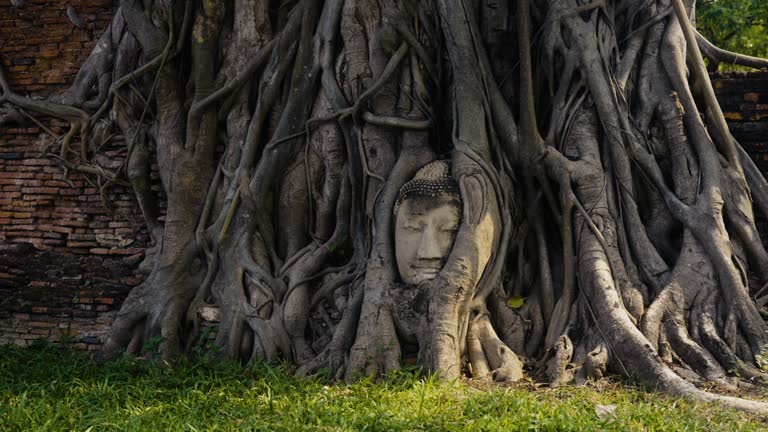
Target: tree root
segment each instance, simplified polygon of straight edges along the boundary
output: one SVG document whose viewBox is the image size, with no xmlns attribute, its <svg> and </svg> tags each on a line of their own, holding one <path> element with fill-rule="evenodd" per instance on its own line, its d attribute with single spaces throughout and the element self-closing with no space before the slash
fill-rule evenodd
<svg viewBox="0 0 768 432">
<path fill-rule="evenodd" d="M 710 61 L 710 70 L 716 70 L 720 63 L 724 63 L 748 67 L 758 69 L 768 69 L 768 59 L 759 58 L 728 51 L 720 48 L 713 44 L 696 30 L 695 35 L 697 44 L 703 55 L 707 57 Z"/>
<path fill-rule="evenodd" d="M 518 3 L 517 26 L 508 26 L 510 15 L 487 17 L 466 0 L 392 1 L 297 1 L 273 11 L 268 0 L 172 7 L 172 3 L 125 0 L 70 89 L 58 98 L 38 100 L 16 95 L 0 70 L 0 124 L 37 113 L 69 120 L 57 157 L 66 168 L 100 177 L 97 187 L 119 182 L 133 186 L 154 244 L 146 258 L 147 280 L 129 294 L 97 358 L 115 359 L 123 348 L 169 361 L 194 347 L 200 334 L 199 307 L 216 306 L 222 312 L 215 341 L 220 356 L 249 362 L 291 360 L 301 375 L 324 373 L 335 379 L 384 374 L 415 359 L 424 370 L 452 380 L 468 370 L 477 380 L 519 381 L 524 360 L 546 368 L 552 387 L 602 378 L 611 369 L 667 393 L 760 413 L 768 413 L 768 404 L 706 393 L 690 383 L 713 382 L 730 391 L 739 387 L 732 374 L 753 382 L 768 382 L 761 363 L 768 337 L 763 317 L 764 289 L 749 289 L 751 274 L 768 281 L 768 255 L 756 230 L 754 206 L 768 215 L 768 183 L 728 131 L 703 68 L 700 48 L 712 61 L 764 66 L 767 62 L 715 49 L 692 29 L 684 1 L 620 2 L 557 0 Z M 402 286 L 397 269 L 393 209 L 401 188 L 427 162 L 450 157 L 463 204 L 460 229 L 439 275 L 417 287 Z M 119 170 L 98 166 L 105 143 L 128 145 Z M 163 193 L 149 187 L 153 158 L 157 160 Z M 168 198 L 164 224 L 159 218 L 161 193 Z M 478 9 L 507 13 L 488 4 Z"/>
</svg>

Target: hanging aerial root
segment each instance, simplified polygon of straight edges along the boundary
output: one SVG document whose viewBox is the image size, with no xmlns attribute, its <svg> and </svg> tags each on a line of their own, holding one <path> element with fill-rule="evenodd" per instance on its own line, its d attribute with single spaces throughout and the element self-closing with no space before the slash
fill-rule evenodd
<svg viewBox="0 0 768 432">
<path fill-rule="evenodd" d="M 63 139 L 61 147 L 61 158 L 65 160 L 69 160 L 70 142 L 79 133 L 81 142 L 81 157 L 85 162 L 87 159 L 88 125 L 90 116 L 84 111 L 78 108 L 48 101 L 34 99 L 18 95 L 12 90 L 8 81 L 4 74 L 2 67 L 0 65 L 0 89 L 2 89 L 2 96 L 0 99 L 0 104 L 7 103 L 20 109 L 36 112 L 45 115 L 63 119 L 70 122 L 70 128 Z"/>
<path fill-rule="evenodd" d="M 703 55 L 707 57 L 710 61 L 710 70 L 716 70 L 721 63 L 726 64 L 743 66 L 758 69 L 768 69 L 768 59 L 750 56 L 729 51 L 718 47 L 708 40 L 696 30 L 695 33 L 697 44 Z"/>
<path fill-rule="evenodd" d="M 252 76 L 256 70 L 262 66 L 267 61 L 278 39 L 276 38 L 270 41 L 258 51 L 245 68 L 233 79 L 228 81 L 226 85 L 200 100 L 195 102 L 190 109 L 188 115 L 188 124 L 194 124 L 198 121 L 204 110 L 214 103 L 229 95 L 243 86 L 248 78 Z"/>
</svg>

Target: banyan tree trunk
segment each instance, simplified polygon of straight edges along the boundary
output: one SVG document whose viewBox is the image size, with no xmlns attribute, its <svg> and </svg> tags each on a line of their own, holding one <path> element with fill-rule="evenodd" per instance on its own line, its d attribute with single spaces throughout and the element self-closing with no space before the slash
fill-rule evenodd
<svg viewBox="0 0 768 432">
<path fill-rule="evenodd" d="M 694 32 L 695 1 L 650 0 L 288 0 L 122 0 L 111 23 L 66 93 L 43 101 L 17 95 L 1 74 L 0 124 L 20 120 L 22 112 L 68 119 L 72 129 L 56 143 L 61 164 L 107 183 L 127 181 L 133 186 L 153 242 L 141 267 L 148 277 L 125 300 L 98 358 L 112 360 L 125 350 L 138 355 L 147 341 L 156 340 L 164 360 L 190 352 L 200 336 L 200 308 L 215 307 L 221 312 L 215 340 L 218 355 L 251 361 L 290 359 L 303 375 L 325 371 L 337 378 L 386 373 L 414 360 L 426 370 L 450 379 L 467 374 L 478 380 L 513 381 L 522 378 L 524 364 L 545 369 L 553 385 L 599 378 L 610 372 L 631 376 L 655 389 L 759 412 L 768 412 L 768 404 L 705 393 L 689 382 L 707 381 L 732 389 L 742 380 L 765 382 L 764 359 L 768 334 L 763 318 L 768 256 L 755 227 L 756 212 L 768 216 L 768 184 L 728 131 L 704 67 L 702 51 L 717 63 L 724 57 L 760 68 L 768 62 L 722 52 Z M 459 229 L 438 274 L 415 287 L 404 283 L 396 263 L 396 205 L 406 184 L 434 160 L 447 160 L 461 197 Z M 162 221 L 150 179 L 150 166 L 156 160 L 167 205 Z M 103 150 L 127 145 L 124 160 L 106 165 Z"/>
</svg>

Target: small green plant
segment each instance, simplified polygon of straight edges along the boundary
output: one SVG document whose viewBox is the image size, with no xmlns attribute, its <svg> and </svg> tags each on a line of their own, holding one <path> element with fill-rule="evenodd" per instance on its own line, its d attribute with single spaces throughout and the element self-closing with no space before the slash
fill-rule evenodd
<svg viewBox="0 0 768 432">
<path fill-rule="evenodd" d="M 200 334 L 197 342 L 192 350 L 195 354 L 199 356 L 203 356 L 213 354 L 220 352 L 221 348 L 215 344 L 216 333 L 215 328 L 211 327 L 205 327 Z"/>
<path fill-rule="evenodd" d="M 60 329 L 59 342 L 60 344 L 65 345 L 71 344 L 77 342 L 77 337 L 76 333 L 72 331 L 71 326 L 71 321 L 69 321 L 65 329 Z"/>
<path fill-rule="evenodd" d="M 45 339 L 33 339 L 29 347 L 32 349 L 41 350 L 49 350 L 53 348 L 54 346 L 51 342 Z"/>
<path fill-rule="evenodd" d="M 162 337 L 157 336 L 150 339 L 146 341 L 142 347 L 141 352 L 145 354 L 148 358 L 158 358 L 160 351 L 160 346 L 163 340 Z"/>
<path fill-rule="evenodd" d="M 768 348 L 764 348 L 759 354 L 755 355 L 755 360 L 757 364 L 758 367 L 764 371 L 768 371 Z"/>
<path fill-rule="evenodd" d="M 16 302 L 19 294 L 17 293 L 12 293 L 12 294 L 4 296 L 3 298 L 0 298 L 0 305 L 9 304 Z"/>
<path fill-rule="evenodd" d="M 25 312 L 29 312 L 31 309 L 31 304 L 29 301 L 19 298 L 17 303 L 20 311 Z"/>
</svg>

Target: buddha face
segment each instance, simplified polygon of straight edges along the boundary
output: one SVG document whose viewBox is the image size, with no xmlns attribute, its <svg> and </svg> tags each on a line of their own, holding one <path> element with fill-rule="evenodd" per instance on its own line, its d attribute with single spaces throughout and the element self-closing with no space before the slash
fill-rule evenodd
<svg viewBox="0 0 768 432">
<path fill-rule="evenodd" d="M 409 285 L 417 285 L 425 281 L 433 279 L 438 275 L 451 251 L 460 224 L 461 212 L 460 202 L 456 197 L 446 194 L 433 197 L 415 195 L 404 200 L 397 211 L 395 226 L 395 248 L 397 265 L 402 281 Z"/>
</svg>

